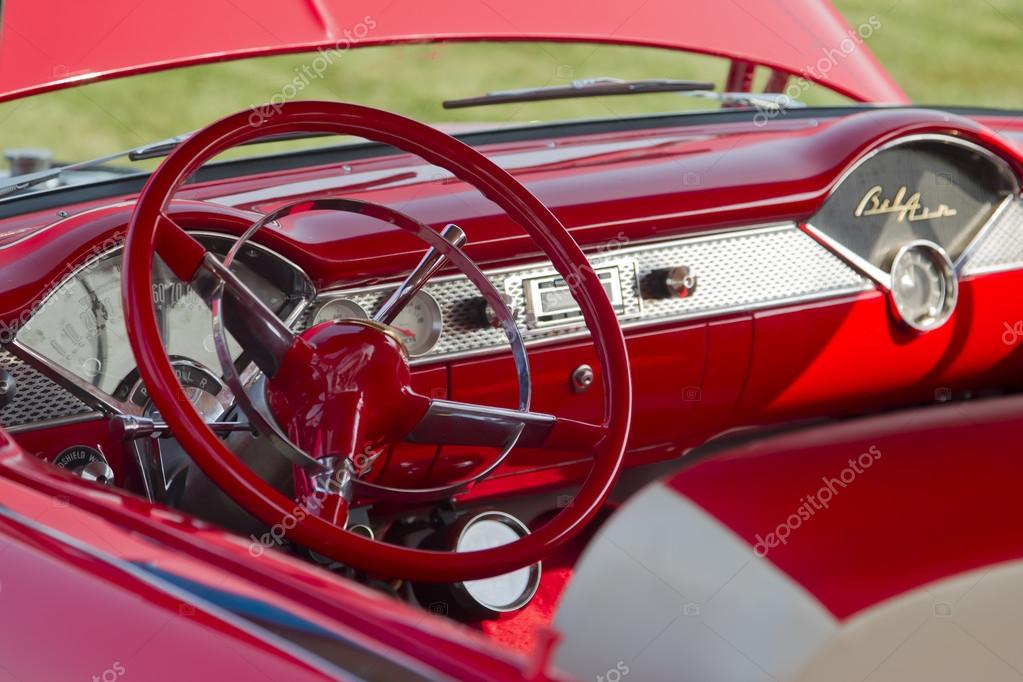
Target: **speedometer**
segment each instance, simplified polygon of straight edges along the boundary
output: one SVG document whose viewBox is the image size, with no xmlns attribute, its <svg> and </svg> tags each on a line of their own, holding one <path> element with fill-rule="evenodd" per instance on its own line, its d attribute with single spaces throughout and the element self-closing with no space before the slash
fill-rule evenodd
<svg viewBox="0 0 1023 682">
<path fill-rule="evenodd" d="M 389 325 L 397 332 L 411 356 L 420 356 L 430 351 L 434 346 L 440 337 L 442 328 L 442 313 L 436 300 L 429 294 L 420 290 Z"/>
<path fill-rule="evenodd" d="M 111 396 L 135 367 L 134 357 L 128 345 L 121 294 L 121 274 L 122 252 L 118 249 L 84 265 L 52 292 L 41 304 L 27 323 L 19 329 L 16 340 L 19 344 L 52 361 Z M 152 295 L 162 339 L 169 354 L 188 358 L 207 367 L 219 366 L 212 339 L 212 318 L 209 308 L 191 287 L 177 279 L 158 256 L 154 261 Z M 252 291 L 274 311 L 281 310 L 288 303 L 285 293 L 242 261 L 236 261 L 231 268 Z M 228 342 L 234 358 L 239 356 L 238 345 L 229 337 Z"/>
</svg>

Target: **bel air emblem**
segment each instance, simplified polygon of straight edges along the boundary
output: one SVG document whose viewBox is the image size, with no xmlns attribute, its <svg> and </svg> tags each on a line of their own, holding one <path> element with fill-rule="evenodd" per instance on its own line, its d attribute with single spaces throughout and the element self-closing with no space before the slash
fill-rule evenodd
<svg viewBox="0 0 1023 682">
<path fill-rule="evenodd" d="M 940 204 L 934 209 L 929 209 L 921 206 L 920 197 L 920 192 L 915 192 L 907 198 L 908 190 L 906 186 L 901 186 L 892 198 L 885 198 L 882 186 L 876 185 L 867 191 L 854 212 L 854 216 L 858 217 L 888 214 L 897 214 L 897 222 L 907 221 L 911 222 L 955 216 L 958 212 L 945 204 Z"/>
</svg>

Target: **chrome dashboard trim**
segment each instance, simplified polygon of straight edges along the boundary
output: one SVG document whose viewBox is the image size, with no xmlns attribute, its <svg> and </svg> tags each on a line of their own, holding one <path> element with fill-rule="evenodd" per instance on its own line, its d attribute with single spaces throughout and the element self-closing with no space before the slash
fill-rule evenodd
<svg viewBox="0 0 1023 682">
<path fill-rule="evenodd" d="M 957 276 L 964 274 L 973 260 L 981 250 L 985 242 L 990 238 L 991 234 L 997 227 L 1002 219 L 1013 204 L 1019 200 L 1018 192 L 1006 196 L 989 218 L 980 228 L 963 250 L 959 257 L 954 263 L 954 270 Z"/>
<path fill-rule="evenodd" d="M 104 415 L 98 412 L 93 411 L 85 413 L 20 424 L 14 426 L 4 427 L 4 430 L 10 434 L 15 435 L 19 433 L 24 433 L 47 428 L 54 428 L 102 419 Z"/>
<path fill-rule="evenodd" d="M 802 226 L 804 230 L 826 248 L 832 251 L 854 269 L 873 281 L 887 291 L 891 291 L 891 278 L 890 273 L 876 266 L 868 260 L 855 253 L 840 242 L 832 238 L 809 222 L 803 222 Z"/>
<path fill-rule="evenodd" d="M 943 134 L 916 134 L 896 138 L 877 147 L 862 155 L 840 174 L 822 202 L 822 206 L 835 194 L 844 182 L 865 163 L 883 151 L 917 142 L 937 142 L 966 148 L 990 160 L 1012 179 L 1013 189 L 992 212 L 975 233 L 954 263 L 954 271 L 957 277 L 966 271 L 970 260 L 987 236 L 995 222 L 1012 202 L 1020 197 L 1021 190 L 1019 180 L 1012 168 L 1003 158 L 982 146 L 967 140 Z M 815 226 L 809 219 L 801 224 L 805 231 L 839 256 L 849 265 L 881 286 L 886 291 L 891 292 L 891 274 L 876 266 Z"/>
<path fill-rule="evenodd" d="M 977 243 L 971 251 L 969 260 L 957 264 L 957 274 L 965 277 L 1023 269 L 1023 197 L 1010 197 L 1013 201 L 1007 201 L 997 218 L 987 225 L 983 235 L 978 235 Z"/>
<path fill-rule="evenodd" d="M 636 263 L 631 282 L 623 278 L 625 313 L 619 316 L 623 329 L 634 329 L 681 321 L 705 319 L 723 315 L 852 295 L 875 289 L 872 283 L 791 221 L 628 244 L 614 250 L 587 254 L 592 264 L 598 267 L 611 263 Z M 451 275 L 433 278 L 424 288 L 442 303 L 446 333 L 433 352 L 411 360 L 413 365 L 492 354 L 507 347 L 502 332 L 471 323 L 464 312 L 465 301 L 478 295 L 461 275 Z M 528 346 L 533 347 L 590 336 L 582 323 L 559 327 L 532 329 L 527 323 L 521 279 L 553 271 L 548 261 L 533 261 L 521 265 L 485 270 L 486 277 L 511 296 L 517 324 Z M 641 298 L 643 277 L 660 268 L 676 265 L 680 259 L 692 265 L 701 282 L 693 294 L 685 299 Z M 395 283 L 357 287 L 341 285 L 323 289 L 308 311 L 333 298 L 349 298 L 371 311 L 396 287 Z M 465 337 L 460 344 L 451 344 L 455 337 Z"/>
<path fill-rule="evenodd" d="M 6 346 L 7 350 L 50 378 L 94 409 L 107 415 L 116 414 L 136 415 L 140 414 L 140 410 L 109 395 L 58 364 L 24 345 L 16 339 Z"/>
<path fill-rule="evenodd" d="M 889 149 L 917 142 L 939 142 L 962 147 L 978 153 L 992 161 L 1014 180 L 1016 195 L 1020 190 L 1019 180 L 1009 164 L 1000 156 L 979 144 L 954 136 L 935 133 L 922 133 L 898 137 L 872 149 L 860 157 L 841 173 L 826 196 L 825 201 L 832 195 L 847 178 L 866 162 L 878 154 Z"/>
<path fill-rule="evenodd" d="M 887 292 L 893 316 L 908 329 L 918 333 L 925 333 L 941 327 L 950 319 L 955 310 L 958 299 L 958 280 L 954 265 L 945 250 L 937 242 L 919 239 L 907 242 L 900 247 L 892 259 L 890 267 L 892 272 L 896 271 L 899 261 L 912 251 L 922 249 L 927 253 L 932 263 L 939 271 L 939 283 L 943 286 L 942 307 L 939 315 L 932 317 L 936 321 L 930 325 L 923 325 L 907 318 L 899 303 L 899 278 L 892 277 L 892 288 Z"/>
</svg>

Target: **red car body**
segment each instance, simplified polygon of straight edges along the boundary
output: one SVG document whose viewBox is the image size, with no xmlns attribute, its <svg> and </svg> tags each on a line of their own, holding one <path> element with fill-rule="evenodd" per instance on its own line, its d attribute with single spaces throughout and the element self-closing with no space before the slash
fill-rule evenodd
<svg viewBox="0 0 1023 682">
<path fill-rule="evenodd" d="M 531 652 L 506 650 L 493 640 L 275 552 L 253 557 L 245 539 L 144 500 L 90 485 L 44 462 L 68 445 L 86 441 L 108 452 L 115 472 L 128 467 L 116 433 L 103 421 L 0 435 L 0 680 L 241 678 L 298 679 L 368 678 L 545 679 L 562 676 L 549 660 L 560 633 L 540 630 Z M 604 42 L 703 52 L 731 59 L 730 84 L 749 91 L 752 64 L 818 82 L 859 102 L 904 105 L 908 99 L 865 47 L 859 47 L 817 77 L 809 71 L 850 36 L 850 28 L 828 4 L 796 1 L 707 5 L 656 0 L 632 5 L 452 2 L 426 11 L 420 2 L 311 2 L 243 4 L 218 2 L 68 4 L 58 19 L 45 3 L 8 0 L 0 18 L 0 101 L 141 72 L 247 56 L 421 41 L 532 40 Z M 926 335 L 908 334 L 891 320 L 886 293 L 873 286 L 822 300 L 787 303 L 626 331 L 635 397 L 627 467 L 662 464 L 718 434 L 740 426 L 785 424 L 821 415 L 844 416 L 931 400 L 936 392 L 1017 387 L 1023 364 L 1014 346 L 1003 342 L 1007 301 L 1023 286 L 1023 271 L 1009 269 L 962 278 L 954 321 Z M 536 157 L 513 174 L 556 215 L 584 248 L 625 236 L 634 243 L 789 221 L 802 225 L 818 212 L 851 168 L 888 143 L 911 136 L 942 135 L 966 139 L 1003 159 L 1018 177 L 1023 171 L 1023 119 L 992 114 L 953 114 L 899 107 L 826 114 L 794 112 L 765 126 L 730 113 L 635 127 L 562 131 L 521 139 L 498 135 L 478 147 L 490 158 Z M 115 197 L 70 199 L 57 213 L 50 206 L 4 213 L 0 221 L 0 320 L 14 329 L 45 291 L 129 224 L 137 189 Z M 919 553 L 897 551 L 904 533 L 882 532 L 848 548 L 823 571 L 794 547 L 772 557 L 812 589 L 841 618 L 930 580 L 1020 556 L 1014 523 L 1005 523 L 978 537 L 950 562 L 937 555 L 920 570 Z M 457 180 L 421 180 L 422 162 L 405 154 L 346 160 L 351 177 L 392 177 L 396 181 L 318 189 L 315 196 L 344 196 L 397 205 L 432 226 L 455 221 L 473 235 L 467 251 L 478 263 L 505 266 L 541 257 L 535 245 L 488 201 Z M 266 232 L 263 244 L 301 266 L 316 287 L 383 280 L 416 264 L 423 247 L 397 230 L 365 229 L 355 217 L 334 218 L 330 230 L 347 229 L 343 246 L 328 239 L 325 224 L 310 216 Z M 337 176 L 337 163 L 199 181 L 184 188 L 172 216 L 185 226 L 240 234 L 259 216 Z M 750 469 L 743 458 L 712 463 L 667 485 L 704 505 L 753 546 L 763 527 L 750 520 L 770 504 L 783 516 L 786 500 L 802 491 L 799 475 L 769 495 L 758 485 L 774 468 L 765 458 Z M 563 377 L 581 361 L 598 365 L 586 340 L 569 340 L 531 352 L 536 409 L 581 419 L 600 417 L 600 396 L 572 391 Z M 461 500 L 469 504 L 558 490 L 579 481 L 590 461 L 525 450 Z M 416 371 L 416 386 L 462 400 L 503 404 L 514 393 L 508 356 L 448 360 Z M 460 453 L 409 445 L 402 468 L 384 468 L 380 476 L 392 483 L 436 483 L 461 466 Z M 921 435 L 916 456 L 899 463 L 900 481 L 910 486 L 914 467 L 927 465 L 935 496 L 956 491 L 955 455 Z M 905 532 L 939 538 L 943 513 L 909 515 Z M 850 568 L 878 556 L 890 556 L 897 581 Z M 859 490 L 858 508 L 870 508 L 902 490 L 881 486 Z M 835 515 L 814 529 L 826 537 L 859 521 Z M 837 441 L 824 433 L 821 443 L 789 442 L 792 450 L 826 450 Z M 989 435 L 1009 431 L 1015 417 L 999 413 Z M 736 496 L 760 500 L 758 511 L 722 502 Z M 777 462 L 788 472 L 810 471 L 793 455 Z M 368 16 L 377 24 L 364 38 L 349 31 Z M 973 522 L 982 524 L 1008 509 L 984 507 Z M 344 656 L 326 665 L 323 642 Z M 989 485 L 991 478 L 976 474 L 970 484 Z M 1006 474 L 998 494 L 1012 495 Z"/>
</svg>

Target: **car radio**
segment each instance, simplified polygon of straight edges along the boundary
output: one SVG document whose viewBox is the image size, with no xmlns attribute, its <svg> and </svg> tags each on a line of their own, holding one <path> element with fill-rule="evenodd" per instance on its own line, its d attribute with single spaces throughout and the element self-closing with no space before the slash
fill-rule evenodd
<svg viewBox="0 0 1023 682">
<path fill-rule="evenodd" d="M 559 273 L 522 280 L 522 286 L 524 291 L 528 326 L 532 328 L 557 325 L 582 320 L 580 308 L 573 296 L 570 284 Z M 624 311 L 621 276 L 618 265 L 609 265 L 592 269 L 602 284 L 616 312 L 621 315 Z"/>
</svg>

